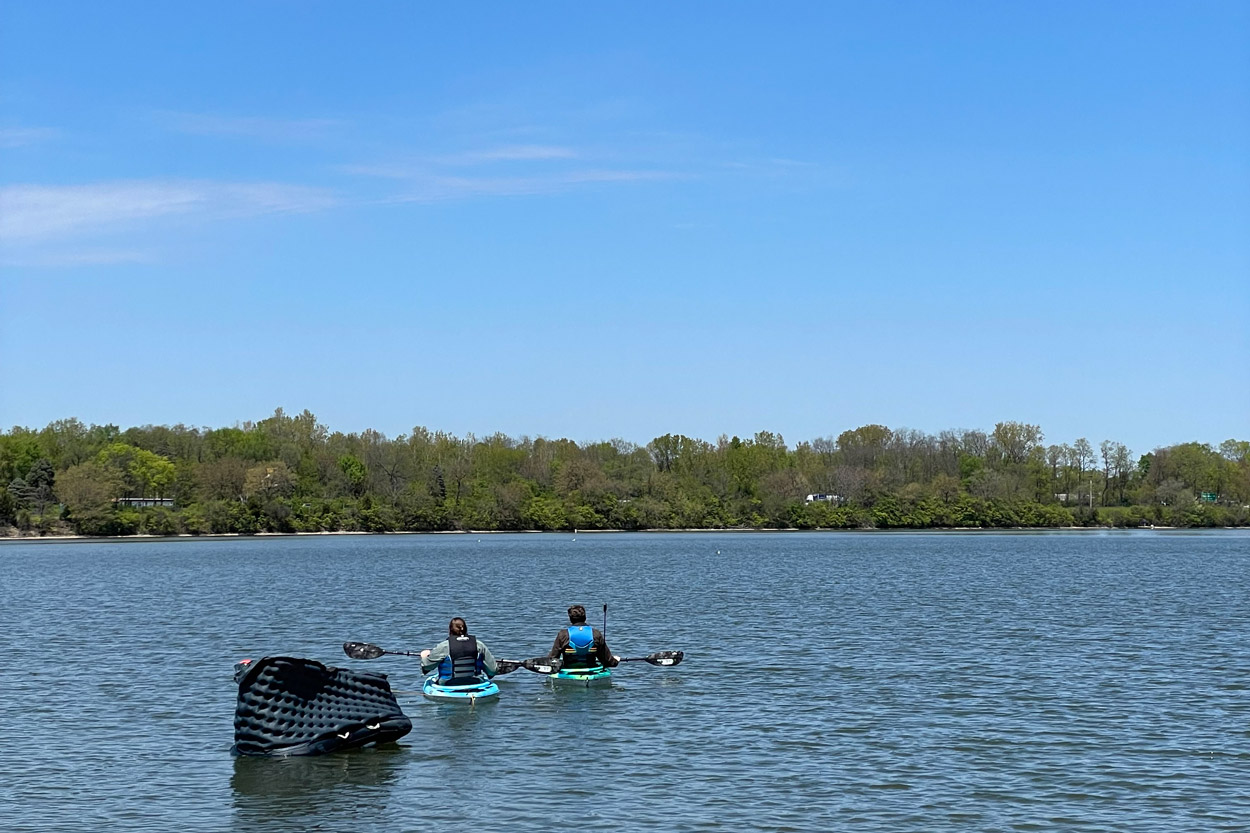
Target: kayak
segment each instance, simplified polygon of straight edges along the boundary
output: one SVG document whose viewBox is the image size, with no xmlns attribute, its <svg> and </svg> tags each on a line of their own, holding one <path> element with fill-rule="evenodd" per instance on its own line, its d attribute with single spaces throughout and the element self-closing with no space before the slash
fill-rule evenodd
<svg viewBox="0 0 1250 833">
<path fill-rule="evenodd" d="M 611 670 L 600 666 L 586 668 L 564 669 L 547 677 L 552 684 L 559 687 L 596 687 L 609 685 L 611 681 Z"/>
<path fill-rule="evenodd" d="M 490 680 L 485 680 L 469 685 L 444 685 L 439 683 L 437 675 L 432 675 L 425 679 L 422 689 L 423 695 L 428 699 L 438 702 L 472 704 L 480 700 L 493 700 L 499 696 L 500 690 L 496 683 Z"/>
</svg>

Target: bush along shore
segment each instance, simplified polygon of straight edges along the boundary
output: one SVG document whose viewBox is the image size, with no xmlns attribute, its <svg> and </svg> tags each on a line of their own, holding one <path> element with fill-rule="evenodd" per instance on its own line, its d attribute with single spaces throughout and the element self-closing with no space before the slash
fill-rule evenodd
<svg viewBox="0 0 1250 833">
<path fill-rule="evenodd" d="M 1040 426 L 1001 421 L 991 430 L 944 431 L 935 435 L 871 424 L 789 447 L 780 435 L 764 431 L 746 439 L 722 436 L 713 442 L 668 433 L 643 445 L 617 440 L 582 444 L 567 439 L 455 436 L 418 427 L 394 439 L 372 430 L 347 434 L 331 431 L 307 411 L 292 417 L 280 409 L 266 419 L 225 428 L 91 426 L 70 418 L 36 429 L 17 427 L 0 434 L 0 536 L 78 535 L 97 536 L 327 532 L 732 529 L 871 529 L 1126 527 L 1225 527 L 1250 525 L 1250 441 L 1228 440 L 1216 447 L 1194 441 L 1137 454 L 1113 440 L 1046 445 Z"/>
</svg>

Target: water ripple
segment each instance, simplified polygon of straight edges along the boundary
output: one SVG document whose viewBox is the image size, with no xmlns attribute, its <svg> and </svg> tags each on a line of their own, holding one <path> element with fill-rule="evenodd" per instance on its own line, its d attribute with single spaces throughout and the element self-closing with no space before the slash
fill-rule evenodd
<svg viewBox="0 0 1250 833">
<path fill-rule="evenodd" d="M 1154 831 L 1250 829 L 1250 701 L 1250 535 L 1233 531 L 1203 534 L 787 534 L 404 536 L 0 545 L 0 624 L 13 645 L 0 669 L 0 724 L 7 732 L 0 781 L 6 829 L 18 831 L 415 831 L 447 819 L 517 832 L 571 825 L 605 831 Z M 400 657 L 367 664 L 389 674 L 415 730 L 396 747 L 297 760 L 231 759 L 234 660 L 286 653 L 346 666 L 339 643 L 362 638 L 403 650 L 430 647 L 452 615 L 463 615 L 499 656 L 518 658 L 545 652 L 568 603 L 611 604 L 607 636 L 617 654 L 681 647 L 688 660 L 676 669 L 624 666 L 606 691 L 554 691 L 525 671 L 500 678 L 501 702 L 470 710 L 427 703 L 417 696 L 418 669 Z"/>
</svg>

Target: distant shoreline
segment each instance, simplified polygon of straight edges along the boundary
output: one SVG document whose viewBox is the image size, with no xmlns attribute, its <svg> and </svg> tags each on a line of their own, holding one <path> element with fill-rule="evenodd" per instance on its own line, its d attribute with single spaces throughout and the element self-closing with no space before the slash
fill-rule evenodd
<svg viewBox="0 0 1250 833">
<path fill-rule="evenodd" d="M 574 536 L 579 535 L 723 533 L 740 534 L 870 534 L 907 535 L 941 533 L 1109 533 L 1234 530 L 1246 528 L 1233 526 L 1211 527 L 1182 527 L 1157 525 L 1148 527 L 1002 527 L 996 528 L 974 527 L 941 527 L 914 529 L 802 529 L 796 528 L 774 529 L 665 529 L 625 530 L 607 529 L 567 531 L 531 530 L 462 530 L 378 532 L 350 531 L 288 532 L 278 533 L 262 532 L 251 534 L 229 533 L 193 535 L 185 533 L 170 535 L 86 536 L 76 535 L 13 536 L 0 537 L 0 546 L 15 543 L 73 543 L 140 542 L 200 540 L 276 539 L 344 536 L 368 536 L 373 537 L 470 535 L 483 536 L 517 535 Z"/>
</svg>

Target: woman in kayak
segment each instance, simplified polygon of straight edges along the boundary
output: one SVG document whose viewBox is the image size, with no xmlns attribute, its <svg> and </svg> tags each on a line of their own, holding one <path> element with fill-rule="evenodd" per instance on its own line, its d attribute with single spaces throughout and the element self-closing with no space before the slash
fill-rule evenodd
<svg viewBox="0 0 1250 833">
<path fill-rule="evenodd" d="M 608 668 L 617 666 L 620 658 L 611 654 L 602 631 L 587 626 L 585 608 L 581 605 L 573 605 L 567 609 L 570 625 L 558 633 L 549 655 L 551 659 L 562 658 L 564 669 L 585 668 L 600 666 Z"/>
<path fill-rule="evenodd" d="M 432 650 L 423 650 L 420 655 L 421 669 L 424 674 L 438 668 L 439 683 L 445 685 L 469 685 L 494 676 L 497 669 L 497 663 L 486 644 L 467 633 L 467 624 L 463 618 L 457 617 L 449 621 L 449 638 L 435 646 Z"/>
</svg>

